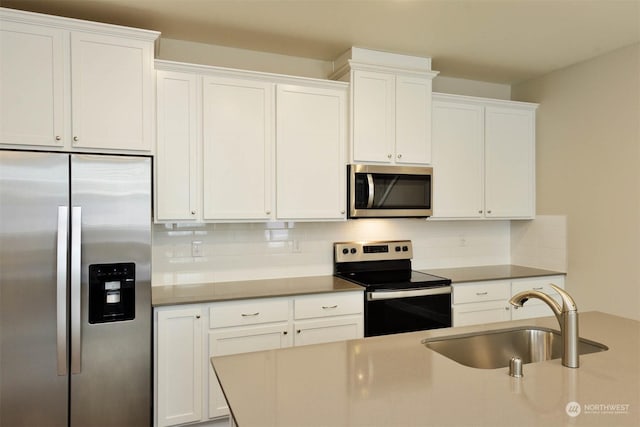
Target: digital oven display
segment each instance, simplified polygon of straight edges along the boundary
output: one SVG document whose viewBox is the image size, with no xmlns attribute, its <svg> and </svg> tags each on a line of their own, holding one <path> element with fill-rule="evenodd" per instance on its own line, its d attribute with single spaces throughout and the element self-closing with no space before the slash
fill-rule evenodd
<svg viewBox="0 0 640 427">
<path fill-rule="evenodd" d="M 389 249 L 388 245 L 366 245 L 368 246 L 363 246 L 363 252 L 366 253 L 385 253 L 389 252 Z"/>
</svg>

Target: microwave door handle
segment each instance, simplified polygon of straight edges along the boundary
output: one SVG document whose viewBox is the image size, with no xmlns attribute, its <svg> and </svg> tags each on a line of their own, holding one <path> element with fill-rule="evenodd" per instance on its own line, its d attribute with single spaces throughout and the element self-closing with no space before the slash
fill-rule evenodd
<svg viewBox="0 0 640 427">
<path fill-rule="evenodd" d="M 369 209 L 373 207 L 375 192 L 373 177 L 371 173 L 367 174 L 368 188 L 368 195 L 367 208 Z"/>
</svg>

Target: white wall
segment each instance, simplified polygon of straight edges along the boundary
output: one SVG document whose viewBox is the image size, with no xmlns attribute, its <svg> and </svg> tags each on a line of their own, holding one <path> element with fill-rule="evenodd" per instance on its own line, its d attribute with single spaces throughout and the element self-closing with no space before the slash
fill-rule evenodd
<svg viewBox="0 0 640 427">
<path fill-rule="evenodd" d="M 568 260 L 567 288 L 575 298 L 581 310 L 599 310 L 640 320 L 640 44 L 636 44 L 560 70 L 516 86 L 512 90 L 514 99 L 541 103 L 537 115 L 537 214 L 550 215 L 567 215 Z"/>
<path fill-rule="evenodd" d="M 414 254 L 413 265 L 414 269 L 500 264 L 508 264 L 510 260 L 510 223 L 506 221 L 429 221 L 414 219 L 371 220 L 364 219 L 344 222 L 302 223 L 209 224 L 205 225 L 155 224 L 153 230 L 154 245 L 153 252 L 153 285 L 198 283 L 284 277 L 295 277 L 319 275 L 329 275 L 333 273 L 333 242 L 345 241 L 408 239 L 413 240 Z M 191 247 L 193 241 L 201 242 L 203 257 L 192 257 Z"/>
<path fill-rule="evenodd" d="M 292 75 L 305 77 L 325 79 L 333 72 L 333 62 L 241 49 L 166 38 L 161 38 L 157 55 L 158 59 L 242 69 L 248 70 Z M 511 91 L 510 85 L 485 82 L 450 77 L 439 75 L 433 81 L 433 89 L 437 92 L 502 99 L 510 99 Z"/>
</svg>

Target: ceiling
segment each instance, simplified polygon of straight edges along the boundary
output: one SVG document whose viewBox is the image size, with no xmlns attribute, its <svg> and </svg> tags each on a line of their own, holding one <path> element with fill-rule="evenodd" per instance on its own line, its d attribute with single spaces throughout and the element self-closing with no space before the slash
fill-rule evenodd
<svg viewBox="0 0 640 427">
<path fill-rule="evenodd" d="M 162 31 L 162 37 L 325 60 L 332 60 L 352 46 L 356 46 L 433 58 L 433 68 L 443 75 L 511 85 L 640 41 L 640 0 L 202 0 L 0 0 L 0 6 Z"/>
</svg>

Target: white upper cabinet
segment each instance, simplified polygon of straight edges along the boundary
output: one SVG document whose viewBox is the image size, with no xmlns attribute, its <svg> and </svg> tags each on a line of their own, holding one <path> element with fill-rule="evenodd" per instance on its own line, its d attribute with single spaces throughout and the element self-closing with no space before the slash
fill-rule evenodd
<svg viewBox="0 0 640 427">
<path fill-rule="evenodd" d="M 432 136 L 434 173 L 433 206 L 434 218 L 469 219 L 526 219 L 535 217 L 535 111 L 538 104 L 495 100 L 454 95 L 433 94 L 433 125 Z"/>
<path fill-rule="evenodd" d="M 204 220 L 269 220 L 272 215 L 272 168 L 274 103 L 273 84 L 269 82 L 248 79 L 204 76 L 203 83 L 203 174 Z"/>
<path fill-rule="evenodd" d="M 484 189 L 484 143 L 483 132 L 484 126 L 483 107 L 479 105 L 434 100 L 433 107 L 433 131 L 432 135 L 434 172 L 433 217 L 462 218 L 482 218 L 484 209 L 483 193 Z"/>
<path fill-rule="evenodd" d="M 396 86 L 395 163 L 428 164 L 432 162 L 431 129 L 431 110 L 432 88 L 432 77 L 427 78 L 396 75 Z"/>
<path fill-rule="evenodd" d="M 159 70 L 156 77 L 157 89 L 157 142 L 155 162 L 155 216 L 158 221 L 191 221 L 196 219 L 199 212 L 198 177 L 197 91 L 198 79 L 194 74 Z"/>
<path fill-rule="evenodd" d="M 72 146 L 78 148 L 147 151 L 151 151 L 153 146 L 152 130 L 153 120 L 153 44 L 138 40 L 92 33 L 76 32 L 71 34 L 72 118 Z"/>
<path fill-rule="evenodd" d="M 358 162 L 392 162 L 395 148 L 395 76 L 391 74 L 375 72 L 357 71 L 353 74 L 352 84 L 353 98 L 352 127 L 353 131 L 353 161 Z"/>
<path fill-rule="evenodd" d="M 409 165 L 425 165 L 431 163 L 431 103 L 432 79 L 438 74 L 430 69 L 431 63 L 429 58 L 422 58 L 356 48 L 352 48 L 333 63 L 337 70 L 331 78 L 351 81 L 351 162 L 356 163 L 398 164 Z"/>
<path fill-rule="evenodd" d="M 532 218 L 535 214 L 535 109 L 523 109 L 516 106 L 508 107 L 500 107 L 488 106 L 485 110 L 485 174 L 486 178 L 485 197 L 486 216 L 493 218 Z"/>
<path fill-rule="evenodd" d="M 153 148 L 153 64 L 154 42 L 160 33 L 5 9 L 0 9 L 0 50 L 0 143 L 16 148 L 101 151 L 150 152 Z"/>
<path fill-rule="evenodd" d="M 344 219 L 346 198 L 345 166 L 346 148 L 346 88 L 300 86 L 300 85 L 277 85 L 277 135 L 276 139 L 277 155 L 277 218 L 281 220 L 306 219 Z"/>
<path fill-rule="evenodd" d="M 239 222 L 341 220 L 345 218 L 346 188 L 347 93 L 348 85 L 343 83 L 157 60 L 158 138 L 156 152 L 156 221 Z"/>
<path fill-rule="evenodd" d="M 65 130 L 65 47 L 66 32 L 60 29 L 13 22 L 5 22 L 4 15 L 0 13 L 0 144 L 37 145 L 45 147 L 60 147 L 64 146 Z"/>
</svg>

